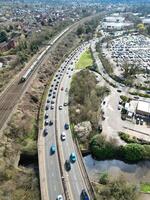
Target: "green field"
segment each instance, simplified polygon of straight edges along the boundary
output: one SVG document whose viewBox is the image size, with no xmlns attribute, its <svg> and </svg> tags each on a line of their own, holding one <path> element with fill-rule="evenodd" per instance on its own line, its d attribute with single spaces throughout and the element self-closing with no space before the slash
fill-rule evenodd
<svg viewBox="0 0 150 200">
<path fill-rule="evenodd" d="M 83 69 L 89 66 L 92 66 L 93 65 L 93 61 L 91 53 L 89 49 L 85 51 L 81 56 L 79 60 L 76 65 L 76 69 Z"/>
<path fill-rule="evenodd" d="M 142 191 L 140 192 L 150 193 L 150 183 L 142 183 L 141 186 L 140 190 Z"/>
</svg>

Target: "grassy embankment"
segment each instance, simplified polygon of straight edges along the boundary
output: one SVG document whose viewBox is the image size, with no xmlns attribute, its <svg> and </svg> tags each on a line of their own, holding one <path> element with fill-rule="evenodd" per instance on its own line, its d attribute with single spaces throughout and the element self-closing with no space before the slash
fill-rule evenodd
<svg viewBox="0 0 150 200">
<path fill-rule="evenodd" d="M 150 183 L 141 183 L 140 188 L 141 192 L 148 193 L 150 193 Z"/>
<path fill-rule="evenodd" d="M 93 61 L 91 53 L 89 49 L 88 49 L 83 53 L 82 54 L 79 60 L 76 65 L 76 69 L 84 69 L 85 68 L 93 65 Z"/>
</svg>

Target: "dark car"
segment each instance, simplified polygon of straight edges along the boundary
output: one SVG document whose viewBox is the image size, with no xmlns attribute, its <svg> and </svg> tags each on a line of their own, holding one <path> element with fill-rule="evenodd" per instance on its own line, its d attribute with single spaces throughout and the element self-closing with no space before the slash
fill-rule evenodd
<svg viewBox="0 0 150 200">
<path fill-rule="evenodd" d="M 47 103 L 50 103 L 50 99 L 47 99 Z"/>
<path fill-rule="evenodd" d="M 66 102 L 62 105 L 67 106 L 69 104 Z"/>
<path fill-rule="evenodd" d="M 85 190 L 84 188 L 81 193 L 81 200 L 90 200 L 90 199 L 86 191 Z"/>
<path fill-rule="evenodd" d="M 72 170 L 71 169 L 71 165 L 69 160 L 66 160 L 65 163 L 65 169 L 68 171 Z"/>
<path fill-rule="evenodd" d="M 49 108 L 48 104 L 47 106 L 46 104 L 45 110 L 48 110 Z"/>
<path fill-rule="evenodd" d="M 43 132 L 43 136 L 46 136 L 48 133 L 48 129 L 46 127 Z"/>
<path fill-rule="evenodd" d="M 49 116 L 48 113 L 45 113 L 45 118 L 46 120 Z"/>
<path fill-rule="evenodd" d="M 64 127 L 67 131 L 69 129 L 69 125 L 66 123 L 65 123 Z"/>
<path fill-rule="evenodd" d="M 50 119 L 49 124 L 51 127 L 53 124 L 53 123 Z"/>
</svg>

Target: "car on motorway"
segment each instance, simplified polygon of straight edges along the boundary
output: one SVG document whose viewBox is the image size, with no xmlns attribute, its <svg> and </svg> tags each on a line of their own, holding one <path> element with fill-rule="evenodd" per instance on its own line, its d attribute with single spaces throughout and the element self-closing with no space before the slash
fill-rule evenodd
<svg viewBox="0 0 150 200">
<path fill-rule="evenodd" d="M 48 129 L 46 127 L 43 132 L 43 136 L 46 136 L 48 133 Z"/>
<path fill-rule="evenodd" d="M 51 126 L 53 125 L 53 121 L 50 120 L 49 123 L 50 127 Z"/>
<path fill-rule="evenodd" d="M 55 153 L 56 151 L 56 147 L 53 143 L 50 148 L 50 153 L 51 155 Z"/>
<path fill-rule="evenodd" d="M 46 104 L 45 110 L 48 110 L 49 108 L 48 104 L 47 106 Z"/>
<path fill-rule="evenodd" d="M 49 92 L 52 92 L 52 89 L 50 89 Z"/>
<path fill-rule="evenodd" d="M 69 78 L 71 78 L 71 75 L 69 75 Z"/>
<path fill-rule="evenodd" d="M 57 200 L 63 200 L 63 196 L 62 195 L 58 195 L 56 199 Z"/>
<path fill-rule="evenodd" d="M 61 134 L 61 139 L 62 141 L 66 140 L 66 134 L 67 133 L 63 132 Z"/>
<path fill-rule="evenodd" d="M 49 98 L 52 94 L 50 93 L 48 94 Z"/>
<path fill-rule="evenodd" d="M 65 90 L 63 89 L 65 88 L 61 87 L 61 91 Z"/>
<path fill-rule="evenodd" d="M 65 123 L 64 127 L 67 131 L 69 128 L 69 124 Z"/>
<path fill-rule="evenodd" d="M 51 104 L 51 110 L 55 109 L 54 108 L 53 104 L 52 106 Z"/>
<path fill-rule="evenodd" d="M 45 120 L 45 124 L 46 126 L 49 125 L 49 120 Z"/>
<path fill-rule="evenodd" d="M 48 113 L 45 113 L 45 118 L 46 120 L 49 116 Z"/>
<path fill-rule="evenodd" d="M 47 103 L 50 103 L 50 99 L 47 99 Z"/>
<path fill-rule="evenodd" d="M 83 189 L 81 193 L 81 200 L 90 200 L 88 195 L 85 189 Z"/>
<path fill-rule="evenodd" d="M 68 171 L 72 170 L 71 169 L 71 164 L 69 160 L 66 160 L 65 163 L 65 169 Z"/>
<path fill-rule="evenodd" d="M 65 101 L 63 105 L 66 106 L 69 104 L 66 102 Z"/>
<path fill-rule="evenodd" d="M 60 104 L 59 109 L 60 110 L 62 110 L 62 106 Z"/>
<path fill-rule="evenodd" d="M 52 100 L 51 103 L 52 104 L 56 103 Z"/>
<path fill-rule="evenodd" d="M 70 161 L 74 163 L 76 160 L 77 159 L 75 153 L 73 151 L 70 156 Z"/>
<path fill-rule="evenodd" d="M 54 99 L 56 97 L 55 94 L 52 98 Z"/>
</svg>

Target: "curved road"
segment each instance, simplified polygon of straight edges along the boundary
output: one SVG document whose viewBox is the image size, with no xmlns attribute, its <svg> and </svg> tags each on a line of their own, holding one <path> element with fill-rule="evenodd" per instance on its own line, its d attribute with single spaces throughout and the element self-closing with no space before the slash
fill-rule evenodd
<svg viewBox="0 0 150 200">
<path fill-rule="evenodd" d="M 90 44 L 85 44 L 81 46 L 72 53 L 65 61 L 61 66 L 55 75 L 50 87 L 49 92 L 51 97 L 46 98 L 51 101 L 45 105 L 49 106 L 49 109 L 44 112 L 49 114 L 49 120 L 53 121 L 53 126 L 46 126 L 48 129 L 48 136 L 43 137 L 45 148 L 45 159 L 44 157 L 45 165 L 45 179 L 44 183 L 45 187 L 45 193 L 46 195 L 44 199 L 56 199 L 60 193 L 65 199 L 65 191 L 63 190 L 62 179 L 60 171 L 60 166 L 58 161 L 59 157 L 58 152 L 57 153 L 59 147 L 61 165 L 63 172 L 64 181 L 65 181 L 70 200 L 79 200 L 81 193 L 82 189 L 88 190 L 86 187 L 85 181 L 83 178 L 78 160 L 78 154 L 75 147 L 72 137 L 70 129 L 65 131 L 64 124 L 67 123 L 69 124 L 69 119 L 68 106 L 64 106 L 64 103 L 68 102 L 68 93 L 72 76 L 74 72 L 75 63 L 81 54 Z M 77 161 L 73 164 L 71 164 L 71 169 L 68 173 L 65 169 L 64 165 L 66 160 L 68 160 L 72 152 L 76 152 L 75 153 L 77 157 Z M 55 154 L 50 155 L 50 148 L 53 143 L 57 146 L 57 150 Z M 61 142 L 61 134 L 64 130 L 66 134 L 66 140 Z M 51 105 L 54 105 L 54 109 L 51 111 Z M 57 83 L 59 87 L 55 88 L 55 86 Z M 59 109 L 59 106 L 62 106 L 62 110 Z M 52 99 L 55 103 L 53 104 L 51 103 Z M 55 96 L 55 98 L 52 97 Z"/>
</svg>

